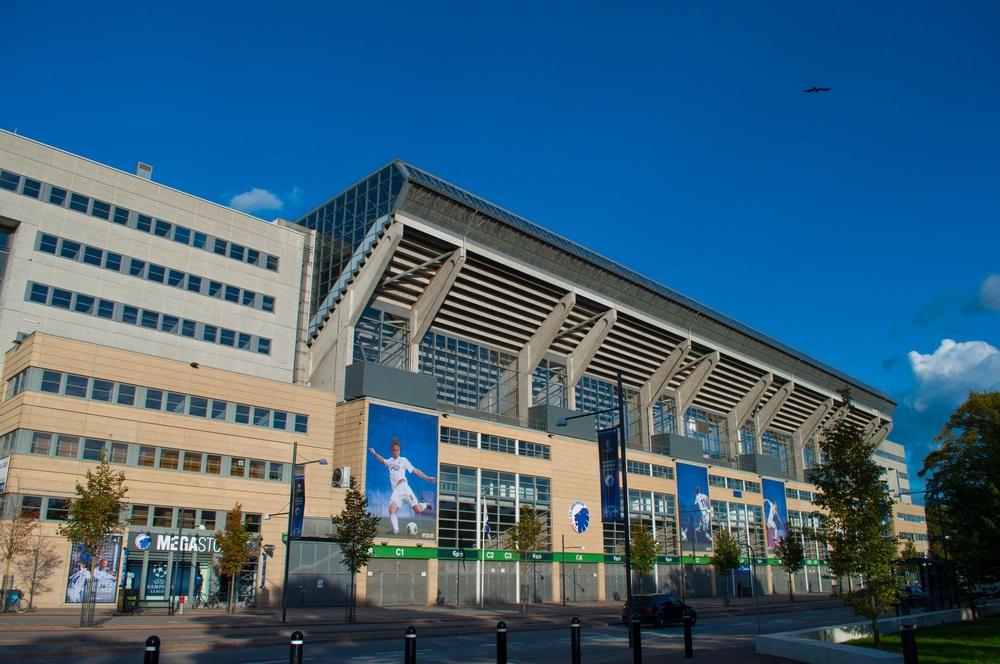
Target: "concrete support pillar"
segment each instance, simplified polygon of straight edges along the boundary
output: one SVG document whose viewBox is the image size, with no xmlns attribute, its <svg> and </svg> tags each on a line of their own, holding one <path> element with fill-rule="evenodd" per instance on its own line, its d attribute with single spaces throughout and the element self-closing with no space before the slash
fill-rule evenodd
<svg viewBox="0 0 1000 664">
<path fill-rule="evenodd" d="M 460 247 L 442 262 L 426 287 L 412 307 L 411 313 L 408 357 L 409 371 L 416 372 L 419 368 L 419 344 L 429 329 L 466 261 L 466 248 Z"/>
<path fill-rule="evenodd" d="M 606 312 L 598 318 L 577 347 L 567 358 L 567 388 L 569 401 L 572 405 L 571 408 L 575 408 L 575 400 L 574 389 L 617 320 L 617 311 L 612 309 Z"/>
<path fill-rule="evenodd" d="M 557 337 L 563 325 L 575 306 L 576 296 L 574 292 L 569 292 L 559 301 L 519 353 L 518 360 L 518 412 L 519 418 L 522 422 L 526 420 L 531 402 L 531 392 L 532 376 L 551 344 Z"/>
<path fill-rule="evenodd" d="M 645 425 L 643 433 L 643 447 L 648 450 L 650 443 L 649 438 L 652 434 L 653 428 L 653 422 L 652 407 L 663 393 L 673 378 L 680 369 L 691 350 L 691 340 L 684 340 L 678 344 L 639 390 L 640 408 Z"/>
<path fill-rule="evenodd" d="M 682 433 L 681 426 L 686 410 L 691 406 L 698 393 L 707 381 L 720 360 L 721 356 L 717 350 L 702 357 L 695 362 L 694 368 L 677 389 L 678 397 L 678 412 L 675 423 L 678 428 L 677 433 Z"/>
</svg>

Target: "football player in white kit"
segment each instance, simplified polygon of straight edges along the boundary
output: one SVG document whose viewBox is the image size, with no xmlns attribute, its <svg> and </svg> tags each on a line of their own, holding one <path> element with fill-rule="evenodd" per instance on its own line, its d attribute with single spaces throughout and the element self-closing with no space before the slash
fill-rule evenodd
<svg viewBox="0 0 1000 664">
<path fill-rule="evenodd" d="M 389 480 L 392 490 L 388 508 L 389 516 L 392 526 L 393 534 L 398 535 L 399 531 L 397 512 L 400 505 L 405 503 L 410 505 L 415 514 L 419 514 L 432 509 L 431 504 L 419 502 L 409 485 L 405 473 L 410 472 L 431 483 L 436 483 L 436 478 L 428 476 L 411 464 L 407 458 L 400 456 L 400 441 L 394 436 L 391 440 L 391 458 L 386 458 L 378 454 L 374 448 L 369 448 L 371 453 L 383 464 L 387 467 L 389 474 Z"/>
<path fill-rule="evenodd" d="M 711 539 L 711 510 L 710 501 L 707 495 L 701 492 L 700 487 L 695 487 L 695 503 L 696 507 L 700 513 L 700 522 L 696 530 L 701 532 L 707 539 Z"/>
</svg>

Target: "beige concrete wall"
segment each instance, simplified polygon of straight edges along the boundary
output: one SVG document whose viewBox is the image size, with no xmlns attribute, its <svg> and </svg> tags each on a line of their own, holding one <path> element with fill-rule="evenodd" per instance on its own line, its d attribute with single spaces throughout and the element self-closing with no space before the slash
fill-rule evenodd
<svg viewBox="0 0 1000 664">
<path fill-rule="evenodd" d="M 195 369 L 183 363 L 37 333 L 7 354 L 5 379 L 29 365 L 300 413 L 310 416 L 308 435 L 154 411 L 29 391 L 0 403 L 0 435 L 16 428 L 29 429 L 290 463 L 292 442 L 297 440 L 299 461 L 334 457 L 336 395 L 326 392 L 204 367 Z M 117 465 L 126 474 L 129 503 L 228 511 L 239 500 L 245 512 L 263 514 L 287 511 L 289 486 L 286 482 L 248 479 Z M 13 455 L 8 486 L 9 492 L 71 498 L 77 483 L 94 462 L 28 454 Z M 343 490 L 331 488 L 331 465 L 306 465 L 307 516 L 327 518 L 343 508 Z M 285 557 L 280 535 L 287 529 L 285 517 L 262 521 L 263 543 L 275 545 L 275 557 L 269 561 L 265 598 L 277 599 Z M 64 575 L 52 590 L 39 598 L 39 606 L 58 606 L 66 589 Z M 66 540 L 53 535 L 56 524 L 42 523 L 42 529 L 64 556 L 70 548 Z M 65 559 L 60 574 L 65 574 Z"/>
</svg>

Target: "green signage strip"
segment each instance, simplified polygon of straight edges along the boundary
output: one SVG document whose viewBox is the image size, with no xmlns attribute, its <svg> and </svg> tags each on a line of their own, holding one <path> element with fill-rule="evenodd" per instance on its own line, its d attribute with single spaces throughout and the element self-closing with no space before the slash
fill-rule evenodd
<svg viewBox="0 0 1000 664">
<path fill-rule="evenodd" d="M 479 556 L 479 551 L 475 549 L 457 549 L 437 548 L 437 558 L 441 560 L 478 560 Z"/>
<path fill-rule="evenodd" d="M 389 546 L 372 546 L 370 550 L 372 557 L 379 558 L 429 559 L 438 558 L 438 549 L 435 547 Z"/>
</svg>

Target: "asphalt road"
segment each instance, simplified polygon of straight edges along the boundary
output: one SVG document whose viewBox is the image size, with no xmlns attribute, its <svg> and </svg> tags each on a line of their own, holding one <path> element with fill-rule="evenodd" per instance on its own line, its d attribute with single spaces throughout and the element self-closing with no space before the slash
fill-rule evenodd
<svg viewBox="0 0 1000 664">
<path fill-rule="evenodd" d="M 702 662 L 733 660 L 735 655 L 740 663 L 782 661 L 753 655 L 753 640 L 756 633 L 756 618 L 752 613 L 732 617 L 700 618 L 694 633 L 696 656 Z M 454 664 L 496 663 L 496 636 L 492 631 L 458 635 L 418 638 L 417 661 L 421 663 Z M 402 661 L 404 639 L 343 641 L 332 643 L 309 643 L 307 634 L 303 661 L 317 664 L 328 662 L 367 664 Z M 569 661 L 569 629 L 508 632 L 508 661 L 512 664 L 552 664 Z M 206 652 L 164 652 L 160 658 L 160 664 L 284 664 L 288 662 L 288 645 L 220 649 Z M 582 629 L 583 661 L 593 664 L 632 662 L 624 626 L 600 624 Z M 857 620 L 849 610 L 842 608 L 761 615 L 761 625 L 763 633 Z M 642 635 L 644 660 L 648 662 L 662 661 L 669 657 L 683 657 L 683 635 L 681 626 L 659 629 L 645 628 Z M 123 653 L 88 657 L 82 652 L 71 657 L 45 658 L 44 662 L 79 662 L 85 664 L 108 664 L 126 661 Z M 137 644 L 136 656 L 128 661 L 139 661 L 142 646 Z"/>
</svg>

